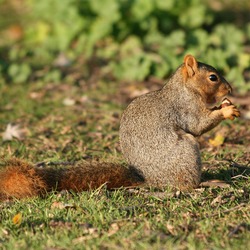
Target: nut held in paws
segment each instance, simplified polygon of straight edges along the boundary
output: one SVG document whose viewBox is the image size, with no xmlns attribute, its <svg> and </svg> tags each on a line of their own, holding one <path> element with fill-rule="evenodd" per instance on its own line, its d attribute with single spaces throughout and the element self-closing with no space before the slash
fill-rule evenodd
<svg viewBox="0 0 250 250">
<path fill-rule="evenodd" d="M 222 102 L 221 104 L 221 108 L 222 108 L 232 105 L 232 103 L 229 99 L 225 98 Z"/>
</svg>

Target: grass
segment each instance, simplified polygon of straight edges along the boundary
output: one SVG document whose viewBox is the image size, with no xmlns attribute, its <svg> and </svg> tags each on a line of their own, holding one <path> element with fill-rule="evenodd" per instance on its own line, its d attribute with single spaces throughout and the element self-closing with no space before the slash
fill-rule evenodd
<svg viewBox="0 0 250 250">
<path fill-rule="evenodd" d="M 250 161 L 249 147 L 250 131 L 249 121 L 240 120 L 232 122 L 225 122 L 212 132 L 205 135 L 200 139 L 204 164 L 203 180 L 212 179 L 226 180 L 231 185 L 228 187 L 200 188 L 189 193 L 174 193 L 168 190 L 164 192 L 147 189 L 120 189 L 108 192 L 104 186 L 97 190 L 75 194 L 65 192 L 48 194 L 45 198 L 36 197 L 31 199 L 0 202 L 0 249 L 142 249 L 250 249 L 250 208 L 249 204 L 250 186 L 247 165 Z M 19 124 L 25 135 L 20 140 L 0 141 L 0 157 L 5 158 L 14 156 L 26 159 L 31 162 L 70 161 L 93 158 L 104 160 L 123 162 L 118 141 L 119 118 L 125 105 L 124 100 L 124 85 L 107 80 L 88 84 L 74 84 L 70 83 L 46 84 L 35 82 L 24 85 L 9 85 L 2 88 L 0 102 L 0 130 L 3 132 L 9 123 Z M 217 147 L 208 142 L 219 134 L 223 135 L 224 143 Z"/>
<path fill-rule="evenodd" d="M 225 191 L 213 189 L 199 191 L 190 194 L 172 195 L 166 194 L 164 198 L 160 198 L 151 193 L 145 193 L 139 190 L 138 193 L 132 194 L 127 190 L 117 190 L 109 193 L 105 189 L 92 192 L 86 192 L 79 195 L 74 195 L 66 193 L 57 195 L 51 194 L 45 199 L 38 198 L 10 203 L 1 204 L 2 221 L 1 244 L 4 249 L 137 249 L 244 249 L 249 247 L 249 214 L 249 209 L 247 205 L 247 192 L 240 189 L 230 188 Z M 22 213 L 22 222 L 18 225 L 13 223 L 13 216 Z"/>
</svg>

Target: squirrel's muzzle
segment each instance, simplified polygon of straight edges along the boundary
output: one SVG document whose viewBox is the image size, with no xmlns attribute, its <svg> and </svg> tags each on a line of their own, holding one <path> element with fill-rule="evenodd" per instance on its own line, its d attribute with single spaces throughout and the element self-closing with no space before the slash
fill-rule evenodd
<svg viewBox="0 0 250 250">
<path fill-rule="evenodd" d="M 222 80 L 222 84 L 224 87 L 225 90 L 226 88 L 227 94 L 231 94 L 233 89 L 232 88 L 230 84 L 223 78 Z"/>
<path fill-rule="evenodd" d="M 232 92 L 232 88 L 230 84 L 228 82 L 227 84 L 228 94 L 231 94 Z"/>
</svg>

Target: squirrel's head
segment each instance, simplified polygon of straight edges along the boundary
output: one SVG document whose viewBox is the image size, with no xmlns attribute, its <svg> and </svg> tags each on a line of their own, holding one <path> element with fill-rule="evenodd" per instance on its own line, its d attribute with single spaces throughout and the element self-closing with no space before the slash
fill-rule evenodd
<svg viewBox="0 0 250 250">
<path fill-rule="evenodd" d="M 186 86 L 191 88 L 195 91 L 199 92 L 207 106 L 213 105 L 219 101 L 220 101 L 228 94 L 232 92 L 232 89 L 230 85 L 219 73 L 215 68 L 206 64 L 199 62 L 191 55 L 186 55 L 184 59 L 184 63 L 182 66 L 182 73 L 184 82 Z"/>
</svg>

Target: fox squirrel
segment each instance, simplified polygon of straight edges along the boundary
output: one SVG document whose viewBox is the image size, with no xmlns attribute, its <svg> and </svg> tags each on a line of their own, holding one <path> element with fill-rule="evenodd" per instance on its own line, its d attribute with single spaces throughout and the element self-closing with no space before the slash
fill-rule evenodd
<svg viewBox="0 0 250 250">
<path fill-rule="evenodd" d="M 0 171 L 0 199 L 5 199 L 10 197 L 21 198 L 40 195 L 52 190 L 65 190 L 82 191 L 97 188 L 106 182 L 107 188 L 112 188 L 143 185 L 158 187 L 170 186 L 182 190 L 188 190 L 196 187 L 200 184 L 201 170 L 201 160 L 198 143 L 195 138 L 212 129 L 225 119 L 233 119 L 241 114 L 231 102 L 217 108 L 211 107 L 221 101 L 232 89 L 228 82 L 212 67 L 206 64 L 198 62 L 191 54 L 184 57 L 184 62 L 169 79 L 162 89 L 143 95 L 133 100 L 122 115 L 120 126 L 120 143 L 122 152 L 129 165 L 125 166 L 109 163 L 80 163 L 76 166 L 64 169 L 46 168 L 38 168 L 24 161 L 16 159 L 9 160 Z"/>
</svg>

